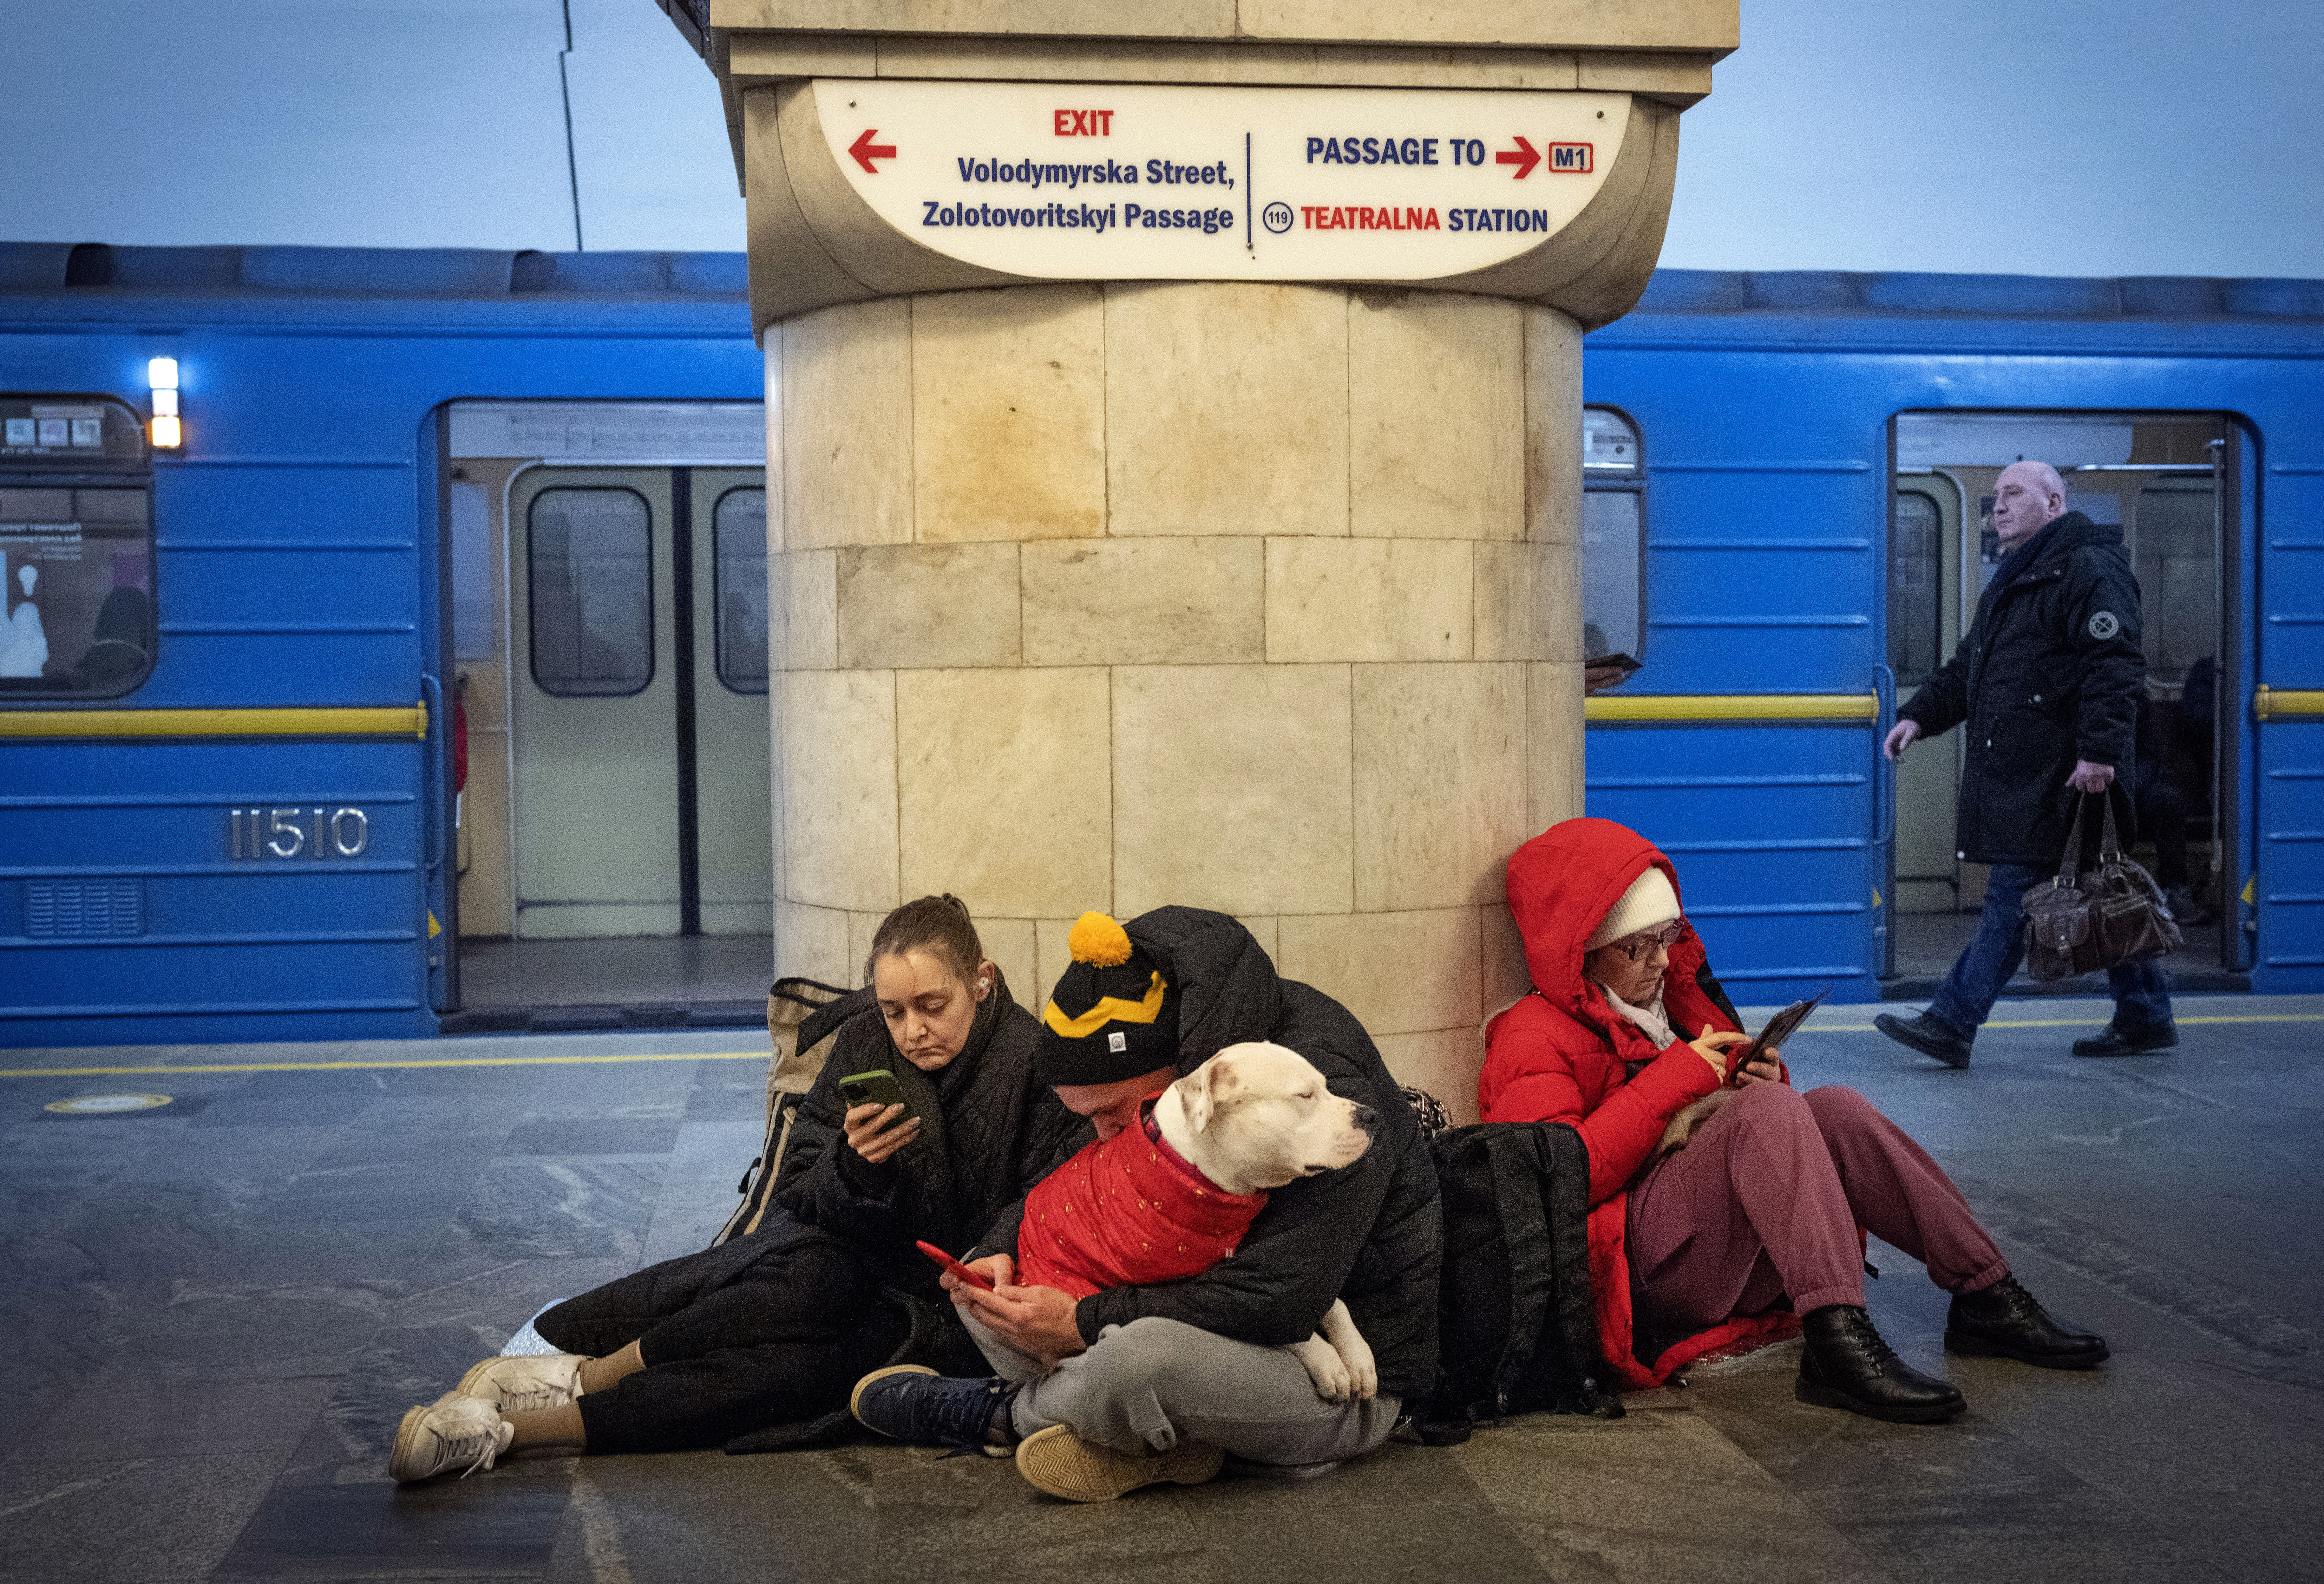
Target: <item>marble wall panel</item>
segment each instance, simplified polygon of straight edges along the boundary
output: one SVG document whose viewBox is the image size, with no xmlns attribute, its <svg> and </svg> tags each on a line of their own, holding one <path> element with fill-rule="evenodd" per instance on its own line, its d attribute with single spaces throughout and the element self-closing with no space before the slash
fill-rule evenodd
<svg viewBox="0 0 2324 1584">
<path fill-rule="evenodd" d="M 1056 917 L 1105 906 L 1111 893 L 1112 799 L 1108 750 L 1109 683 L 1100 667 L 910 671 L 898 675 L 896 693 L 902 890 L 907 895 L 951 892 L 968 903 L 973 913 L 1021 918 Z"/>
<path fill-rule="evenodd" d="M 1038 1014 L 1047 997 L 1047 987 L 1038 981 L 1035 921 L 1028 919 L 977 916 L 974 920 L 986 957 L 999 968 L 1011 995 L 1019 1003 Z"/>
<path fill-rule="evenodd" d="M 1502 897 L 1508 857 L 1527 835 L 1526 668 L 1515 663 L 1406 664 L 1353 667 L 1355 902 L 1360 911 L 1379 912 L 1489 903 Z"/>
<path fill-rule="evenodd" d="M 774 904 L 773 920 L 776 977 L 803 976 L 829 985 L 853 985 L 860 969 L 861 957 L 854 958 L 851 966 L 848 918 L 844 911 L 810 906 L 778 898 Z"/>
<path fill-rule="evenodd" d="M 919 296 L 912 301 L 913 468 L 916 535 L 923 542 L 991 540 L 1022 541 L 1101 535 L 1105 532 L 1104 320 L 1102 287 L 1078 284 Z"/>
<path fill-rule="evenodd" d="M 1341 1001 L 1375 1035 L 1474 1025 L 1479 1020 L 1481 939 L 1478 908 L 1462 907 L 1425 911 L 1283 916 L 1279 922 L 1278 969 L 1286 977 L 1306 982 Z"/>
<path fill-rule="evenodd" d="M 1350 514 L 1352 534 L 1402 538 L 1513 540 L 1524 537 L 1525 352 L 1521 306 L 1511 301 L 1426 292 L 1357 291 L 1349 299 Z"/>
<path fill-rule="evenodd" d="M 836 552 L 836 648 L 840 665 L 852 668 L 907 668 L 1016 665 L 1020 654 L 1019 548 L 1013 543 L 866 547 Z"/>
<path fill-rule="evenodd" d="M 911 301 L 899 298 L 837 306 L 797 316 L 785 323 L 782 339 L 782 476 L 785 545 L 791 550 L 909 542 L 913 535 L 913 455 L 901 438 L 912 433 Z"/>
<path fill-rule="evenodd" d="M 1524 310 L 1526 421 L 1526 536 L 1540 542 L 1567 544 L 1578 543 L 1581 496 L 1582 334 L 1579 324 L 1554 309 L 1530 306 Z"/>
<path fill-rule="evenodd" d="M 1038 1017 L 1057 981 L 1071 961 L 1067 942 L 1071 928 L 1080 916 L 1078 912 L 1071 917 L 1038 919 L 1035 922 L 1036 935 L 1035 973 L 1038 993 L 1028 1002 Z M 1105 907 L 1094 905 L 1084 911 L 1107 912 Z"/>
<path fill-rule="evenodd" d="M 1527 838 L 1557 822 L 1583 814 L 1584 736 L 1582 670 L 1577 662 L 1536 662 L 1527 666 Z"/>
<path fill-rule="evenodd" d="M 1270 538 L 1267 542 L 1267 659 L 1271 662 L 1465 660 L 1471 654 L 1474 598 L 1471 545 L 1457 541 Z"/>
<path fill-rule="evenodd" d="M 770 637 L 770 656 L 777 670 L 827 670 L 837 666 L 837 551 L 798 551 L 770 555 L 770 607 L 779 625 Z"/>
<path fill-rule="evenodd" d="M 1374 1042 L 1391 1076 L 1399 1083 L 1425 1090 L 1444 1105 L 1454 1125 L 1464 1125 L 1480 1120 L 1477 1082 L 1486 1051 L 1477 1026 L 1465 1025 L 1440 1030 L 1398 1033 L 1374 1033 Z"/>
<path fill-rule="evenodd" d="M 1344 665 L 1122 667 L 1113 672 L 1115 901 L 1124 918 L 1167 903 L 1243 913 L 1344 911 L 1351 903 L 1350 675 Z"/>
<path fill-rule="evenodd" d="M 899 901 L 894 675 L 887 672 L 788 672 L 781 678 L 784 746 L 780 757 L 785 823 L 783 840 L 787 899 L 820 907 L 885 912 Z"/>
<path fill-rule="evenodd" d="M 1265 584 L 1263 542 L 1256 538 L 1201 538 L 1028 543 L 1022 550 L 1024 654 L 1029 665 L 1215 663 L 1258 661 L 1263 657 Z"/>
<path fill-rule="evenodd" d="M 1525 661 L 1552 658 L 1547 650 L 1550 622 L 1542 604 L 1541 588 L 1545 578 L 1554 575 L 1543 563 L 1559 553 L 1572 559 L 1563 549 L 1530 542 L 1479 542 L 1473 546 L 1474 656 L 1480 661 Z"/>
<path fill-rule="evenodd" d="M 1235 283 L 1113 284 L 1105 288 L 1109 533 L 1118 535 L 1345 534 L 1348 531 L 1347 294 L 1342 289 Z"/>
</svg>

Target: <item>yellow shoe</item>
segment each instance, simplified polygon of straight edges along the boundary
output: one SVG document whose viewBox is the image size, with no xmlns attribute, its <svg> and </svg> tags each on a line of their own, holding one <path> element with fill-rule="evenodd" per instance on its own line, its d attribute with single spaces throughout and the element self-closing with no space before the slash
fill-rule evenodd
<svg viewBox="0 0 2324 1584">
<path fill-rule="evenodd" d="M 1219 1472 L 1225 1456 L 1221 1449 L 1195 1440 L 1183 1440 L 1171 1451 L 1142 1456 L 1127 1455 L 1082 1440 L 1062 1423 L 1039 1431 L 1019 1444 L 1015 1457 L 1020 1474 L 1037 1488 L 1063 1499 L 1084 1503 L 1111 1500 L 1144 1486 L 1167 1480 L 1184 1486 L 1208 1482 Z"/>
</svg>

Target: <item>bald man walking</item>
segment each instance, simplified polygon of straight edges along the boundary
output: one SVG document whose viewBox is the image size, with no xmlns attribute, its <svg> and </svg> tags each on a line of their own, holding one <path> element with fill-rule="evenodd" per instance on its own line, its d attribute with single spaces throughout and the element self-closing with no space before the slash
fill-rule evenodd
<svg viewBox="0 0 2324 1584">
<path fill-rule="evenodd" d="M 2017 461 L 1997 476 L 1993 520 L 2005 552 L 1956 655 L 1902 707 L 1883 749 L 1893 762 L 1919 739 L 1965 723 L 1969 736 L 1958 811 L 1958 857 L 1991 865 L 1980 929 L 1925 1012 L 1910 1021 L 1882 1014 L 1875 1024 L 1892 1038 L 1957 1069 L 1969 1067 L 1974 1037 L 2024 955 L 2022 894 L 2058 872 L 2078 792 L 2103 792 L 2134 768 L 2136 709 L 2145 688 L 2139 591 L 2116 526 L 2102 526 L 2067 508 L 2062 478 L 2047 463 Z M 2157 962 L 2148 959 L 2110 970 L 2116 1013 L 2103 1034 L 2073 1042 L 2075 1056 L 2108 1057 L 2163 1051 L 2177 1044 L 2168 990 Z"/>
</svg>

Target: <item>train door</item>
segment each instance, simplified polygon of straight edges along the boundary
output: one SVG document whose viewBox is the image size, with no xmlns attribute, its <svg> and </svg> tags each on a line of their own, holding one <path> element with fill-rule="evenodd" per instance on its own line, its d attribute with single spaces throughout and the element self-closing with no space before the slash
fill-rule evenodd
<svg viewBox="0 0 2324 1584">
<path fill-rule="evenodd" d="M 462 403 L 451 408 L 450 515 L 460 678 L 469 726 L 460 841 L 466 1007 L 646 1003 L 662 1008 L 762 993 L 771 923 L 771 841 L 762 410 L 756 405 Z M 705 990 L 703 976 L 720 972 L 735 983 Z"/>
<path fill-rule="evenodd" d="M 2218 929 L 2219 910 L 2232 906 L 2237 715 L 2219 707 L 2234 665 L 2233 603 L 2221 596 L 2234 562 L 2237 514 L 2229 483 L 2228 421 L 2209 413 L 1904 413 L 1895 421 L 1886 623 L 1888 656 L 1900 703 L 1954 652 L 2003 556 L 1990 519 L 1994 478 L 2015 459 L 2048 460 L 2066 479 L 2069 508 L 2122 529 L 2142 590 L 2148 687 L 2135 774 L 2142 826 L 2138 854 L 2195 920 L 2181 970 L 2242 968 L 2236 931 Z M 1916 747 L 1896 769 L 1888 899 L 1890 975 L 1913 980 L 1941 975 L 1970 933 L 1984 898 L 1985 871 L 1952 845 L 1961 751 L 1958 731 Z"/>
</svg>

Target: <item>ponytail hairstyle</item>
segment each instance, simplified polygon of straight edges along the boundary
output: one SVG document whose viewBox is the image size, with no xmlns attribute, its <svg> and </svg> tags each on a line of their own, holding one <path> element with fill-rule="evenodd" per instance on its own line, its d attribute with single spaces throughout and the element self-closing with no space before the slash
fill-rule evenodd
<svg viewBox="0 0 2324 1584">
<path fill-rule="evenodd" d="M 863 983 L 871 986 L 878 960 L 921 949 L 932 950 L 973 994 L 978 972 L 986 957 L 965 903 L 950 894 L 923 897 L 894 909 L 881 923 L 863 965 Z"/>
</svg>

